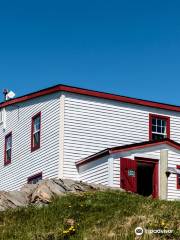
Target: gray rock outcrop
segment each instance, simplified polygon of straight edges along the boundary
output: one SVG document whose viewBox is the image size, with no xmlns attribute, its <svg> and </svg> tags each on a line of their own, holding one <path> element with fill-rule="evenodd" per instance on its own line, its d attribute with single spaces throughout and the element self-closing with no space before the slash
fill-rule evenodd
<svg viewBox="0 0 180 240">
<path fill-rule="evenodd" d="M 76 193 L 94 191 L 107 189 L 108 187 L 102 185 L 90 184 L 85 183 L 68 179 L 47 179 L 39 181 L 37 184 L 26 184 L 18 191 L 10 191 L 8 192 L 4 191 L 0 191 L 0 211 L 2 211 L 19 207 L 24 207 L 32 204 L 39 205 L 49 204 L 52 200 L 53 198 L 58 196 L 59 197 L 69 193 Z"/>
</svg>

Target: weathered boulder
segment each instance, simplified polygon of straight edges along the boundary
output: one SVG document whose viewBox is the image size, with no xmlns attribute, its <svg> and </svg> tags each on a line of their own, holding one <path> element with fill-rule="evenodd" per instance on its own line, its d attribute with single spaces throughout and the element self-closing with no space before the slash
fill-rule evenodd
<svg viewBox="0 0 180 240">
<path fill-rule="evenodd" d="M 54 180 L 43 180 L 45 181 L 40 181 L 40 182 L 35 189 L 31 196 L 31 198 L 29 195 L 30 201 L 30 203 L 35 203 L 40 202 L 47 203 L 51 202 L 52 198 L 56 196 L 64 195 L 66 191 L 62 186 L 57 184 Z"/>
<path fill-rule="evenodd" d="M 0 192 L 0 211 L 1 211 L 5 210 L 9 208 L 13 208 L 20 207 L 28 205 L 29 202 L 26 193 L 19 191 L 12 191 L 8 192 Z"/>
<path fill-rule="evenodd" d="M 53 198 L 59 196 L 59 197 L 69 193 L 77 193 L 93 191 L 100 190 L 104 190 L 108 188 L 107 186 L 92 184 L 88 184 L 80 181 L 76 181 L 69 179 L 44 179 L 46 180 L 42 180 L 35 184 L 26 184 L 18 191 L 11 191 L 7 192 L 3 191 L 0 191 L 0 211 L 3 211 L 7 209 L 10 209 L 18 207 L 28 206 L 29 204 L 33 204 L 40 205 L 47 204 L 51 202 Z"/>
</svg>

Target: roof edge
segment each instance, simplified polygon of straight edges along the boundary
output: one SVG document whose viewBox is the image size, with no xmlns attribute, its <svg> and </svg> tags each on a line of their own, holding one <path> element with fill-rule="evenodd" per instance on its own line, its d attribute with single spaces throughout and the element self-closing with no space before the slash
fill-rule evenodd
<svg viewBox="0 0 180 240">
<path fill-rule="evenodd" d="M 37 91 L 36 92 L 30 93 L 26 95 L 21 96 L 17 98 L 12 99 L 4 102 L 0 103 L 0 108 L 6 107 L 14 104 L 26 101 L 32 99 L 43 96 L 54 93 L 60 91 L 60 85 L 58 85 L 48 88 Z"/>
<path fill-rule="evenodd" d="M 98 158 L 106 156 L 110 154 L 110 152 L 108 148 L 99 152 L 89 156 L 83 159 L 76 162 L 75 161 L 76 166 L 78 166 L 85 163 L 90 162 L 94 160 L 97 160 Z"/>
<path fill-rule="evenodd" d="M 152 141 L 146 141 L 138 143 L 136 143 L 125 145 L 120 146 L 111 148 L 108 148 L 104 150 L 89 156 L 83 159 L 78 161 L 75 163 L 77 167 L 78 167 L 83 164 L 96 160 L 101 157 L 103 157 L 112 154 L 128 151 L 150 147 L 156 146 L 164 144 L 166 144 L 178 150 L 180 150 L 180 144 L 168 138 L 165 138 L 167 139 Z"/>
<path fill-rule="evenodd" d="M 173 105 L 164 103 L 162 103 L 134 98 L 119 95 L 108 93 L 81 88 L 64 85 L 63 85 L 58 84 L 60 85 L 58 85 L 28 94 L 5 102 L 0 103 L 0 108 L 4 107 L 29 100 L 30 99 L 31 99 L 49 94 L 56 93 L 54 92 L 62 91 L 84 95 L 100 98 L 117 101 L 128 103 L 132 104 L 145 106 L 154 108 L 158 108 L 177 112 L 180 112 L 180 106 Z"/>
</svg>

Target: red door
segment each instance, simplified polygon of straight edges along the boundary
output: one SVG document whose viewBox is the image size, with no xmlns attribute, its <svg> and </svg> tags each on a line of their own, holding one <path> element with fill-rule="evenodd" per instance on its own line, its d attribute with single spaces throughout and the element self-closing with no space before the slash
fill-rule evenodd
<svg viewBox="0 0 180 240">
<path fill-rule="evenodd" d="M 137 192 L 137 167 L 136 160 L 134 160 L 126 158 L 121 158 L 120 161 L 120 180 L 121 188 L 125 189 L 126 191 Z"/>
</svg>

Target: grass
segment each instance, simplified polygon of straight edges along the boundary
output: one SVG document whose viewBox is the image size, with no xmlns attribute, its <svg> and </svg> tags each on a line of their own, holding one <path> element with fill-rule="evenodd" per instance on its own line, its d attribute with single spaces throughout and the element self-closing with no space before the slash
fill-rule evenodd
<svg viewBox="0 0 180 240">
<path fill-rule="evenodd" d="M 104 192 L 92 192 L 76 195 L 68 195 L 59 199 L 55 199 L 50 205 L 39 208 L 35 207 L 31 207 L 8 211 L 0 213 L 0 239 L 3 240 L 62 240 L 115 240 L 120 239 L 124 240 L 145 239 L 180 239 L 180 202 L 171 202 L 148 199 L 134 194 L 116 191 L 106 191 Z M 136 237 L 134 231 L 137 226 L 140 226 L 147 229 L 172 229 L 174 233 L 168 234 L 145 234 L 141 237 Z"/>
</svg>

